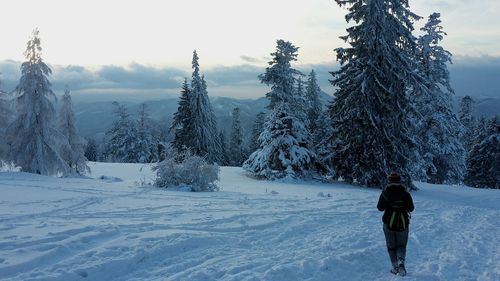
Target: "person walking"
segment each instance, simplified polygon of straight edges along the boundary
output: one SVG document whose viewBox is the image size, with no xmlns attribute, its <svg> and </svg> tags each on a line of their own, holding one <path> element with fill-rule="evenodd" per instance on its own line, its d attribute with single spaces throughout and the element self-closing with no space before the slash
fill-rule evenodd
<svg viewBox="0 0 500 281">
<path fill-rule="evenodd" d="M 410 218 L 410 214 L 414 209 L 414 204 L 411 195 L 406 190 L 405 186 L 401 184 L 401 177 L 396 173 L 391 173 L 388 177 L 388 184 L 383 190 L 379 198 L 377 206 L 379 211 L 385 211 L 382 218 L 383 224 L 383 228 L 388 252 L 392 266 L 391 273 L 403 276 L 406 275 L 405 261 L 406 255 L 406 248 L 408 239 Z"/>
</svg>

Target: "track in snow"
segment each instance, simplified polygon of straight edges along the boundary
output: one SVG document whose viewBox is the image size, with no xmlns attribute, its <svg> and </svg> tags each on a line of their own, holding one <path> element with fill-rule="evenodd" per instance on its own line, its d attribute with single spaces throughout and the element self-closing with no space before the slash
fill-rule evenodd
<svg viewBox="0 0 500 281">
<path fill-rule="evenodd" d="M 389 263 L 385 248 L 379 213 L 375 207 L 380 191 L 342 185 L 328 185 L 313 183 L 264 182 L 247 178 L 239 168 L 222 168 L 221 185 L 223 191 L 215 193 L 197 193 L 175 192 L 146 187 L 136 187 L 133 181 L 152 177 L 150 170 L 139 165 L 97 163 L 92 166 L 95 177 L 102 175 L 124 179 L 113 183 L 92 179 L 57 179 L 17 173 L 0 173 L 0 279 L 5 280 L 379 280 L 398 279 L 388 273 Z M 422 190 L 413 194 L 416 207 L 413 217 L 407 258 L 409 274 L 404 280 L 500 280 L 500 249 L 495 240 L 499 236 L 500 196 L 497 191 L 422 185 Z M 317 196 L 320 191 L 332 197 Z"/>
</svg>

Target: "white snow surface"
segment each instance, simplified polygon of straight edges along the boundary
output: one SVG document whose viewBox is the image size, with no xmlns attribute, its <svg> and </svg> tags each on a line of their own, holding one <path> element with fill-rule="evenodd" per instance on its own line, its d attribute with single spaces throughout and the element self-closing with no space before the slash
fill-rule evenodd
<svg viewBox="0 0 500 281">
<path fill-rule="evenodd" d="M 0 172 L 0 280 L 277 280 L 398 280 L 402 278 L 389 273 L 390 266 L 382 230 L 381 214 L 375 207 L 381 190 L 344 185 L 303 182 L 267 182 L 249 178 L 241 168 L 222 167 L 219 183 L 223 191 L 197 193 L 174 191 L 139 185 L 152 181 L 153 173 L 148 165 L 130 164 L 90 163 L 91 178 L 58 178 L 15 172 Z M 406 280 L 500 280 L 500 191 L 417 183 L 421 190 L 412 193 L 416 207 L 412 217 L 408 247 Z"/>
</svg>

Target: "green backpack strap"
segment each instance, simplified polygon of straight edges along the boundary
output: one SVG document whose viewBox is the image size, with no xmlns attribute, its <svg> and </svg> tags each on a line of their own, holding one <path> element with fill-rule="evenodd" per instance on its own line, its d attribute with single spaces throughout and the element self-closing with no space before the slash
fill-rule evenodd
<svg viewBox="0 0 500 281">
<path fill-rule="evenodd" d="M 392 229 L 393 228 L 394 220 L 396 216 L 396 211 L 393 211 L 391 216 L 389 225 L 389 229 Z"/>
</svg>

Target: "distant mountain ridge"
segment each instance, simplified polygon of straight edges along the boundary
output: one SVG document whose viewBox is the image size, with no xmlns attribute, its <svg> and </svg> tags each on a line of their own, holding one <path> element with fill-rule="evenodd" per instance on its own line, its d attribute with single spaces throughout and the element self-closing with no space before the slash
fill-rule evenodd
<svg viewBox="0 0 500 281">
<path fill-rule="evenodd" d="M 236 107 L 240 107 L 240 112 L 242 127 L 246 136 L 250 133 L 255 116 L 261 111 L 265 111 L 269 101 L 264 97 L 256 99 L 238 99 L 223 97 L 211 97 L 211 103 L 215 113 L 220 128 L 229 134 L 232 119 L 231 116 L 232 110 Z M 94 137 L 101 140 L 106 131 L 111 125 L 113 121 L 113 106 L 111 102 L 96 102 L 88 103 L 76 102 L 74 107 L 77 120 L 77 125 L 81 135 L 85 137 Z M 148 107 L 151 118 L 158 120 L 164 119 L 166 122 L 165 126 L 169 126 L 178 106 L 178 98 L 166 98 L 168 99 L 143 101 Z M 476 116 L 480 116 L 491 117 L 495 115 L 500 115 L 500 98 L 488 98 L 476 100 Z M 125 101 L 121 103 L 127 106 L 131 115 L 135 117 L 139 109 L 141 102 Z M 321 97 L 324 105 L 328 104 L 332 97 L 324 93 Z M 454 103 L 457 110 L 461 97 L 456 97 Z"/>
</svg>

